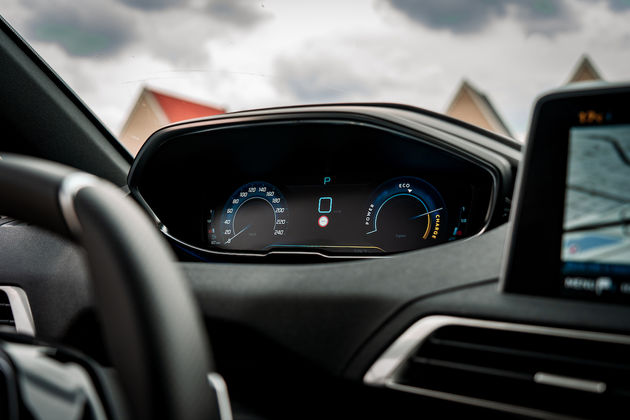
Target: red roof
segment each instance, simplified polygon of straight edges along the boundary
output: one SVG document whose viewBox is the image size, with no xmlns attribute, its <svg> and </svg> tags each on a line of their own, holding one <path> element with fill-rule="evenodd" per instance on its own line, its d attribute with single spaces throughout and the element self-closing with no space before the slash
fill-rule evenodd
<svg viewBox="0 0 630 420">
<path fill-rule="evenodd" d="M 170 122 L 175 122 L 190 119 L 203 117 L 225 113 L 225 110 L 221 108 L 217 108 L 201 104 L 150 90 L 150 91 L 154 96 Z"/>
</svg>

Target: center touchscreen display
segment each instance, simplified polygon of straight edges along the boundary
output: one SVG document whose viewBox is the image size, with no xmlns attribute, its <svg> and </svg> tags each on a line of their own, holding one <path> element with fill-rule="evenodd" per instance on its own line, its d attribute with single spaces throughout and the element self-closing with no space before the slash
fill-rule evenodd
<svg viewBox="0 0 630 420">
<path fill-rule="evenodd" d="M 561 252 L 563 287 L 564 294 L 597 297 L 614 300 L 630 300 L 630 125 L 604 125 L 600 126 L 574 127 L 570 129 L 566 182 L 565 202 Z"/>
</svg>

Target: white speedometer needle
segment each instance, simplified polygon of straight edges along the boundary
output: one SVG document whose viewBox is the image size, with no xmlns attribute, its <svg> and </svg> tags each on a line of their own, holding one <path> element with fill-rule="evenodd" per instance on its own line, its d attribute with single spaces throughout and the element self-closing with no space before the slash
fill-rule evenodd
<svg viewBox="0 0 630 420">
<path fill-rule="evenodd" d="M 248 225 L 245 227 L 233 236 L 230 238 L 224 243 L 229 244 L 230 244 L 233 239 L 234 239 L 249 228 L 252 225 Z"/>
<path fill-rule="evenodd" d="M 439 208 L 416 216 L 414 216 L 408 219 L 411 220 L 417 219 L 419 218 L 435 212 L 442 210 L 444 208 Z"/>
</svg>

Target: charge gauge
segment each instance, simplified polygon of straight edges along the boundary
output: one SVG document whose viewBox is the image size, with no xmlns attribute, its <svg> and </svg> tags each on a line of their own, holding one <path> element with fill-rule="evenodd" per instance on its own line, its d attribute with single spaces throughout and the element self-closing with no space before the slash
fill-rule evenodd
<svg viewBox="0 0 630 420">
<path fill-rule="evenodd" d="M 447 212 L 445 203 L 437 189 L 425 180 L 415 177 L 398 177 L 387 181 L 379 186 L 372 194 L 363 222 L 366 236 L 371 243 L 383 249 L 387 252 L 396 252 L 421 248 L 440 241 L 447 235 L 445 231 L 447 227 Z"/>
</svg>

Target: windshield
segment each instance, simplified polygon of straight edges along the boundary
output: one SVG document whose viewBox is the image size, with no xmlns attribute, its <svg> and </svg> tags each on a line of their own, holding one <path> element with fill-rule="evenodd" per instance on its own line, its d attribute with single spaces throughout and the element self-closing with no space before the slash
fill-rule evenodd
<svg viewBox="0 0 630 420">
<path fill-rule="evenodd" d="M 0 13 L 48 62 L 134 155 L 149 134 L 161 126 L 179 120 L 253 108 L 315 103 L 370 101 L 398 102 L 445 113 L 523 142 L 532 102 L 541 92 L 570 82 L 590 79 L 625 80 L 630 72 L 630 0 L 527 0 L 414 1 L 410 0 L 336 1 L 226 0 L 83 0 L 3 0 Z"/>
</svg>

